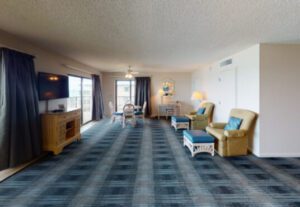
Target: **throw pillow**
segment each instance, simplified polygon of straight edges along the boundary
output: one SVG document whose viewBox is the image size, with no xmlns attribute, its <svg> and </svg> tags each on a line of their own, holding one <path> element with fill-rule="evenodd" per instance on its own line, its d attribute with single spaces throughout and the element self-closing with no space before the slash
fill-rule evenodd
<svg viewBox="0 0 300 207">
<path fill-rule="evenodd" d="M 230 118 L 224 129 L 225 130 L 238 130 L 240 128 L 242 121 L 242 119 L 235 117 L 230 117 Z"/>
<path fill-rule="evenodd" d="M 199 108 L 197 112 L 197 115 L 201 115 L 205 113 L 205 108 Z"/>
</svg>

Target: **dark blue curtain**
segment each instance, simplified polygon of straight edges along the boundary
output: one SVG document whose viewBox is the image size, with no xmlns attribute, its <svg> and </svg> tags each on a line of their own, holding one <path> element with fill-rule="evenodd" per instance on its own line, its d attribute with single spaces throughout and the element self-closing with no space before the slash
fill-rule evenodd
<svg viewBox="0 0 300 207">
<path fill-rule="evenodd" d="M 144 101 L 148 102 L 147 103 L 146 114 L 144 114 L 149 116 L 151 113 L 151 78 L 149 77 L 137 77 L 134 79 L 136 79 L 135 98 L 135 105 L 143 106 Z"/>
<path fill-rule="evenodd" d="M 102 93 L 100 77 L 97 75 L 93 74 L 92 77 L 92 83 L 93 91 L 92 89 L 93 97 L 93 102 L 92 115 L 92 119 L 95 120 L 99 120 L 103 118 L 104 108 Z"/>
<path fill-rule="evenodd" d="M 33 56 L 5 48 L 0 48 L 0 99 L 0 170 L 5 168 L 14 167 L 18 165 L 31 160 L 41 154 L 41 140 L 39 128 L 38 96 L 37 94 L 35 70 L 34 67 Z"/>
</svg>

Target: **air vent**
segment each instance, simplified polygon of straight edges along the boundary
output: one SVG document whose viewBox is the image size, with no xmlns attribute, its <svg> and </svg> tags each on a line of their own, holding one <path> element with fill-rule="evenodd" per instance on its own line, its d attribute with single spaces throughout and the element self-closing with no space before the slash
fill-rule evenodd
<svg viewBox="0 0 300 207">
<path fill-rule="evenodd" d="M 226 60 L 225 60 L 220 63 L 220 67 L 222 67 L 232 64 L 232 59 L 228 59 Z"/>
</svg>

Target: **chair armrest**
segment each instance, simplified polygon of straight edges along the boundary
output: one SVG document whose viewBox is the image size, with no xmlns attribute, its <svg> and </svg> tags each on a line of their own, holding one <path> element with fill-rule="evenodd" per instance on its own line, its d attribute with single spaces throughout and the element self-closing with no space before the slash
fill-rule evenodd
<svg viewBox="0 0 300 207">
<path fill-rule="evenodd" d="M 196 115 L 186 114 L 185 113 L 185 117 L 190 118 L 188 119 L 193 120 L 195 116 Z"/>
<path fill-rule="evenodd" d="M 193 111 L 188 114 L 190 115 L 196 115 L 197 112 L 195 111 Z"/>
<path fill-rule="evenodd" d="M 227 123 L 219 122 L 214 122 L 216 123 L 211 123 L 210 122 L 209 127 L 214 128 L 223 129 Z"/>
<path fill-rule="evenodd" d="M 246 130 L 225 130 L 224 133 L 225 136 L 229 138 L 234 137 L 242 137 L 246 135 Z"/>
<path fill-rule="evenodd" d="M 196 115 L 194 116 L 194 120 L 200 121 L 207 120 L 208 119 L 208 115 L 204 114 L 205 115 Z"/>
</svg>

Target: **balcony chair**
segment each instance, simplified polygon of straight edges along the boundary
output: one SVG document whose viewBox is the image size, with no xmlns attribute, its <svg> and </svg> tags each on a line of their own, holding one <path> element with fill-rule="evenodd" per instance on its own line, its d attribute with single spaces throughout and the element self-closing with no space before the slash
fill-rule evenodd
<svg viewBox="0 0 300 207">
<path fill-rule="evenodd" d="M 144 123 L 146 110 L 147 104 L 147 102 L 145 101 L 142 108 L 142 111 L 137 111 L 135 110 L 134 114 L 136 119 L 143 119 L 143 123 Z"/>
<path fill-rule="evenodd" d="M 112 102 L 110 101 L 108 105 L 109 105 L 110 112 L 111 116 L 111 122 L 114 123 L 116 119 L 117 119 L 121 120 L 123 115 L 123 113 L 121 112 L 115 112 L 114 107 Z"/>
<path fill-rule="evenodd" d="M 131 122 L 132 126 L 135 126 L 136 125 L 136 121 L 134 112 L 135 112 L 134 110 L 135 108 L 133 104 L 125 104 L 123 108 L 122 125 L 124 129 L 126 125 L 126 123 Z"/>
</svg>

